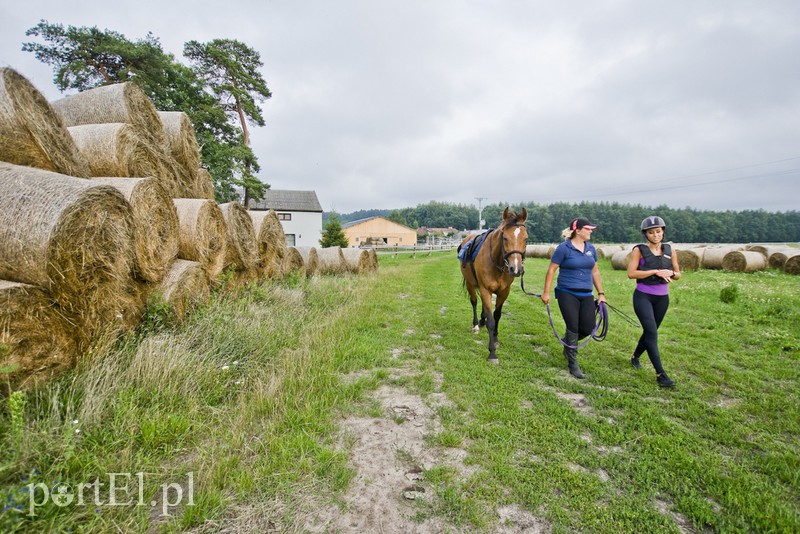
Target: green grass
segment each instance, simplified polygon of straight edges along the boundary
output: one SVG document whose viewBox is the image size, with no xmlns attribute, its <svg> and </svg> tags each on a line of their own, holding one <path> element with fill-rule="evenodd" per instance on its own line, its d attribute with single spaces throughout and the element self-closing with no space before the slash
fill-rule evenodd
<svg viewBox="0 0 800 534">
<path fill-rule="evenodd" d="M 395 384 L 424 397 L 441 390 L 451 402 L 436 409 L 442 428 L 425 441 L 431 447 L 464 449 L 471 475 L 462 478 L 445 465 L 424 472 L 437 498 L 418 507 L 418 517 L 439 516 L 461 529 L 491 532 L 497 507 L 513 504 L 550 523 L 555 531 L 636 532 L 676 532 L 683 527 L 722 532 L 787 532 L 800 530 L 800 367 L 800 293 L 797 278 L 773 271 L 745 274 L 710 271 L 687 272 L 671 289 L 671 306 L 660 331 L 661 360 L 678 387 L 662 391 L 645 356 L 639 372 L 628 361 L 640 331 L 612 313 L 608 338 L 579 351 L 586 381 L 571 378 L 541 302 L 522 293 L 516 283 L 500 324 L 499 367 L 487 364 L 487 333 L 471 334 L 471 309 L 452 253 L 415 257 L 383 257 L 377 275 L 281 279 L 249 288 L 236 297 L 219 297 L 175 328 L 154 308 L 142 333 L 100 351 L 65 377 L 4 404 L 0 424 L 0 493 L 9 507 L 0 519 L 0 531 L 178 531 L 236 525 L 241 531 L 269 525 L 284 531 L 301 525 L 310 503 L 334 502 L 354 477 L 337 437 L 337 419 L 351 413 L 381 414 L 368 393 L 382 384 Z M 160 506 L 43 506 L 27 517 L 27 485 L 76 487 L 114 473 L 144 473 L 143 498 Z M 601 270 L 608 301 L 630 316 L 633 283 L 603 260 Z M 185 483 L 192 472 L 194 505 L 179 504 L 162 514 L 163 483 Z M 526 289 L 541 289 L 547 260 L 527 259 Z M 399 365 L 412 371 L 398 375 L 391 372 Z M 564 327 L 554 306 L 556 327 Z"/>
</svg>

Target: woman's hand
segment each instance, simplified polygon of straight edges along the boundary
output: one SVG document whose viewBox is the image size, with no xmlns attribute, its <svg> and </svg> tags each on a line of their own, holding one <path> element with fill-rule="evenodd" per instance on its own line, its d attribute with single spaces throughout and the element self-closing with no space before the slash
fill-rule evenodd
<svg viewBox="0 0 800 534">
<path fill-rule="evenodd" d="M 656 271 L 656 276 L 660 277 L 664 279 L 669 283 L 673 282 L 672 281 L 672 276 L 674 275 L 674 271 L 670 269 L 661 269 Z"/>
<path fill-rule="evenodd" d="M 550 295 L 548 291 L 547 293 L 543 292 L 540 297 L 542 301 L 545 305 L 548 305 L 550 302 Z"/>
</svg>

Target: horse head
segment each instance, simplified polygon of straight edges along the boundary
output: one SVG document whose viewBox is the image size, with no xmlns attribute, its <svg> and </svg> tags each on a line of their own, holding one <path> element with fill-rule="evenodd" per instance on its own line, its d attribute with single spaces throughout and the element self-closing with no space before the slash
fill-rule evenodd
<svg viewBox="0 0 800 534">
<path fill-rule="evenodd" d="M 501 248 L 502 258 L 506 268 L 509 274 L 514 277 L 518 277 L 524 274 L 524 263 L 526 244 L 528 236 L 525 222 L 527 218 L 527 211 L 524 207 L 519 215 L 507 207 L 503 213 L 503 222 L 501 226 L 502 236 Z"/>
</svg>

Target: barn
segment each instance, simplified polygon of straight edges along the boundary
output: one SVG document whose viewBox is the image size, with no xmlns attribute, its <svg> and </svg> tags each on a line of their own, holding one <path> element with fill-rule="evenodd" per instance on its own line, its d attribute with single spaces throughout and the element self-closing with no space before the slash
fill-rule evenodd
<svg viewBox="0 0 800 534">
<path fill-rule="evenodd" d="M 379 216 L 349 222 L 343 225 L 343 231 L 348 240 L 349 247 L 374 246 L 412 246 L 417 244 L 417 234 L 415 230 Z"/>
</svg>

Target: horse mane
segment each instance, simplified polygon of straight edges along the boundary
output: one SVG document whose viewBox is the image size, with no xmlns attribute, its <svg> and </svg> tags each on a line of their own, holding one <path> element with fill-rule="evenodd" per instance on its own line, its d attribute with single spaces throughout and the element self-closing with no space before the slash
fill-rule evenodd
<svg viewBox="0 0 800 534">
<path fill-rule="evenodd" d="M 509 227 L 517 225 L 520 215 L 516 212 L 509 212 L 509 216 L 508 220 L 504 221 L 502 225 L 501 224 L 501 229 L 504 230 Z"/>
</svg>

